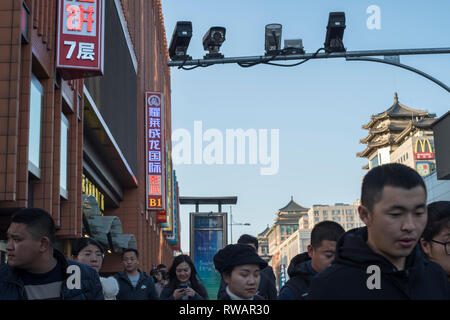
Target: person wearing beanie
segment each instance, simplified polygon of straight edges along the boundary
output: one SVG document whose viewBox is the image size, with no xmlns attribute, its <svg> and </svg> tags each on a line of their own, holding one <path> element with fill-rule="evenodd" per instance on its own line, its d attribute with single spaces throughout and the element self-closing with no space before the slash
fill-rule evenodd
<svg viewBox="0 0 450 320">
<path fill-rule="evenodd" d="M 263 260 L 251 246 L 243 244 L 231 244 L 218 251 L 214 258 L 214 263 L 215 267 L 221 274 L 222 278 L 226 284 L 226 294 L 220 297 L 221 300 L 263 300 L 263 297 L 259 296 L 257 292 L 260 280 L 260 270 L 267 266 L 267 262 Z"/>
</svg>

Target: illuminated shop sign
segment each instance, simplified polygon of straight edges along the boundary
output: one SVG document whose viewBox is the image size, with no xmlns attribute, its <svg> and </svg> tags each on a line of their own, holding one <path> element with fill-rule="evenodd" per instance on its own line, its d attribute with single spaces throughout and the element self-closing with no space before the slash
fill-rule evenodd
<svg viewBox="0 0 450 320">
<path fill-rule="evenodd" d="M 86 77 L 103 75 L 104 16 L 104 0 L 59 0 L 58 16 L 57 67 L 64 80 L 75 79 Z"/>
<path fill-rule="evenodd" d="M 418 160 L 425 160 L 434 159 L 434 155 L 432 147 L 429 139 L 417 139 L 415 145 L 415 159 Z"/>
<path fill-rule="evenodd" d="M 82 179 L 82 193 L 87 195 L 91 195 L 95 197 L 97 201 L 101 211 L 104 211 L 104 200 L 105 198 L 103 193 L 99 191 L 99 189 L 95 186 L 96 185 L 92 182 L 83 174 Z"/>
<path fill-rule="evenodd" d="M 147 190 L 147 209 L 152 210 L 160 210 L 162 217 L 162 212 L 166 211 L 165 169 L 164 162 L 165 157 L 164 148 L 165 144 L 164 129 L 164 112 L 163 97 L 162 93 L 158 93 L 146 92 L 146 142 L 147 184 L 146 182 Z M 162 218 L 158 213 L 158 223 Z"/>
</svg>

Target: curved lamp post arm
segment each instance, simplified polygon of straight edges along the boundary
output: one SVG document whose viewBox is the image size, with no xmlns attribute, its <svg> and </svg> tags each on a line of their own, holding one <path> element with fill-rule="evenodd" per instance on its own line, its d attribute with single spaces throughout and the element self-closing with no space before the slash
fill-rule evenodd
<svg viewBox="0 0 450 320">
<path fill-rule="evenodd" d="M 346 57 L 346 61 L 362 61 L 377 62 L 396 66 L 416 73 L 432 81 L 450 93 L 450 88 L 442 82 L 424 72 L 409 66 L 393 61 L 380 59 L 376 58 L 366 57 L 360 58 L 362 57 Z"/>
</svg>

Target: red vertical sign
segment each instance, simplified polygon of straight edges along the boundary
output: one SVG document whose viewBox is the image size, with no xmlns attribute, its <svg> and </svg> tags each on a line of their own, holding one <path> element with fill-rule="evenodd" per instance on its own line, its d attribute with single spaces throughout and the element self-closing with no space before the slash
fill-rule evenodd
<svg viewBox="0 0 450 320">
<path fill-rule="evenodd" d="M 152 210 L 165 210 L 166 195 L 165 194 L 165 172 L 164 161 L 165 157 L 164 150 L 165 143 L 164 126 L 164 110 L 163 97 L 162 93 L 158 93 L 146 92 L 146 142 L 147 184 L 147 209 Z"/>
<path fill-rule="evenodd" d="M 59 0 L 58 15 L 57 68 L 60 72 L 62 77 L 67 80 L 93 76 L 103 75 L 103 53 L 104 31 L 104 0 Z"/>
</svg>

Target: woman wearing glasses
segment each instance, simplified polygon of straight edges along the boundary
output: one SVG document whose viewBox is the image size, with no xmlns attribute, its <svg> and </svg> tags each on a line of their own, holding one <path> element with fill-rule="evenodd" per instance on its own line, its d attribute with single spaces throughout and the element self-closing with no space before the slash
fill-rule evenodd
<svg viewBox="0 0 450 320">
<path fill-rule="evenodd" d="M 104 250 L 101 244 L 95 240 L 91 238 L 79 238 L 73 243 L 72 248 L 72 255 L 74 260 L 81 263 L 88 265 L 97 271 L 98 274 L 102 266 L 104 255 Z M 113 277 L 103 278 L 105 277 L 99 277 L 102 284 L 104 296 L 105 300 L 116 300 L 116 297 L 119 291 L 119 286 L 116 279 Z"/>
<path fill-rule="evenodd" d="M 450 201 L 437 201 L 439 202 L 434 202 L 428 205 L 428 222 L 420 242 L 423 250 L 428 259 L 442 266 L 447 275 L 448 280 L 450 281 Z"/>
</svg>

